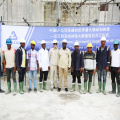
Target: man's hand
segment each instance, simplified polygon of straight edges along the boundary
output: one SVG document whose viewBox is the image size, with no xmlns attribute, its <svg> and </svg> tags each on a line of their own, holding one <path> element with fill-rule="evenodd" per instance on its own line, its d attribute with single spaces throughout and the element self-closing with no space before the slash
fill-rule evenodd
<svg viewBox="0 0 120 120">
<path fill-rule="evenodd" d="M 37 69 L 37 75 L 39 73 L 39 69 Z"/>
<path fill-rule="evenodd" d="M 109 71 L 109 67 L 107 65 L 106 70 L 107 73 Z"/>
<path fill-rule="evenodd" d="M 71 67 L 68 67 L 68 71 L 70 68 Z"/>
<path fill-rule="evenodd" d="M 27 74 L 28 72 L 28 67 L 26 70 Z"/>
<path fill-rule="evenodd" d="M 14 72 L 16 72 L 16 67 L 14 67 Z"/>
<path fill-rule="evenodd" d="M 20 68 L 18 68 L 17 71 L 20 72 Z"/>
<path fill-rule="evenodd" d="M 120 67 L 117 72 L 120 74 Z"/>
<path fill-rule="evenodd" d="M 42 67 L 40 67 L 40 71 L 42 71 Z"/>
<path fill-rule="evenodd" d="M 81 74 L 83 70 L 82 68 L 79 69 L 80 71 Z"/>
<path fill-rule="evenodd" d="M 6 69 L 4 69 L 4 73 L 6 74 Z"/>
<path fill-rule="evenodd" d="M 93 72 L 94 76 L 96 72 L 95 73 L 95 69 Z"/>
<path fill-rule="evenodd" d="M 96 65 L 96 71 L 98 71 L 98 67 Z"/>
<path fill-rule="evenodd" d="M 71 72 L 73 72 L 73 67 L 71 67 Z"/>
<path fill-rule="evenodd" d="M 82 71 L 84 75 L 84 70 L 82 70 Z"/>
<path fill-rule="evenodd" d="M 50 66 L 48 66 L 48 70 L 50 70 Z"/>
</svg>

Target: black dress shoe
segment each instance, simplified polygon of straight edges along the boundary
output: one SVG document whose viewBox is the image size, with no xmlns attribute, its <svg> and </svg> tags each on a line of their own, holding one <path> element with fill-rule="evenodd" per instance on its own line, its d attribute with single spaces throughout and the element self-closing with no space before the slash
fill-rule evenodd
<svg viewBox="0 0 120 120">
<path fill-rule="evenodd" d="M 34 90 L 35 94 L 37 91 L 36 87 Z"/>
<path fill-rule="evenodd" d="M 68 88 L 65 88 L 65 91 L 68 92 Z"/>
<path fill-rule="evenodd" d="M 54 89 L 56 89 L 55 85 L 53 88 Z"/>
<path fill-rule="evenodd" d="M 1 89 L 0 90 L 0 93 L 3 93 L 6 92 Z"/>
<path fill-rule="evenodd" d="M 61 88 L 58 88 L 58 92 L 62 91 L 61 90 Z"/>
<path fill-rule="evenodd" d="M 33 90 L 29 88 L 28 90 L 28 94 L 29 93 Z"/>
</svg>

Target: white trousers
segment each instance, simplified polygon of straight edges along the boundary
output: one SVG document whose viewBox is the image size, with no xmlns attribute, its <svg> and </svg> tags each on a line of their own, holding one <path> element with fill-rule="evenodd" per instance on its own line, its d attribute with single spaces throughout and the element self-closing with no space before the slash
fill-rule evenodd
<svg viewBox="0 0 120 120">
<path fill-rule="evenodd" d="M 50 68 L 50 78 L 51 84 L 51 88 L 55 87 L 53 86 L 57 87 L 57 66 L 55 66 L 51 65 Z"/>
</svg>

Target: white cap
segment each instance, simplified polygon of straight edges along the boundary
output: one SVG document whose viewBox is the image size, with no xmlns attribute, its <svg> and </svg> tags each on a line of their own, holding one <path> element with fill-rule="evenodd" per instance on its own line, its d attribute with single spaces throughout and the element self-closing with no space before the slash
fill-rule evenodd
<svg viewBox="0 0 120 120">
<path fill-rule="evenodd" d="M 41 44 L 46 44 L 46 42 L 47 41 L 43 40 L 42 39 Z"/>
<path fill-rule="evenodd" d="M 21 38 L 20 41 L 20 43 L 25 43 L 27 41 L 23 38 Z"/>
<path fill-rule="evenodd" d="M 76 42 L 75 41 L 74 46 L 79 46 L 79 44 L 80 43 Z"/>
<path fill-rule="evenodd" d="M 67 43 L 67 40 L 65 39 L 63 39 L 62 43 Z"/>
<path fill-rule="evenodd" d="M 106 37 L 104 35 L 101 39 L 101 41 L 106 41 Z"/>
<path fill-rule="evenodd" d="M 55 39 L 54 38 L 53 43 L 57 43 L 57 40 Z"/>
</svg>

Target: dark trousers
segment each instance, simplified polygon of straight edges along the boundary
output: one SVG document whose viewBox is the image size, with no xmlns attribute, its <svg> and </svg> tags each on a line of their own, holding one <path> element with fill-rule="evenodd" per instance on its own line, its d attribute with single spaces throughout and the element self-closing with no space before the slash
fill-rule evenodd
<svg viewBox="0 0 120 120">
<path fill-rule="evenodd" d="M 87 82 L 88 80 L 89 77 L 89 82 L 92 82 L 93 71 L 91 70 L 84 70 L 84 82 Z"/>
<path fill-rule="evenodd" d="M 112 83 L 115 83 L 115 79 L 116 77 L 117 84 L 120 85 L 120 76 L 118 72 L 116 71 L 120 68 L 115 67 L 111 67 L 111 75 Z"/>
<path fill-rule="evenodd" d="M 39 82 L 42 82 L 43 78 L 44 75 L 44 81 L 47 81 L 48 71 L 40 71 L 40 77 Z"/>
<path fill-rule="evenodd" d="M 81 77 L 79 76 L 72 76 L 73 78 L 72 84 L 73 83 L 77 82 L 76 81 L 76 77 L 77 77 L 79 85 L 81 82 Z"/>
<path fill-rule="evenodd" d="M 19 82 L 23 82 L 24 81 L 24 77 L 26 70 L 26 68 L 20 67 L 19 78 Z"/>
<path fill-rule="evenodd" d="M 14 68 L 6 68 L 7 78 L 7 82 L 10 82 L 11 74 L 12 74 L 13 83 L 14 82 L 16 82 L 16 72 L 14 72 Z"/>
</svg>

